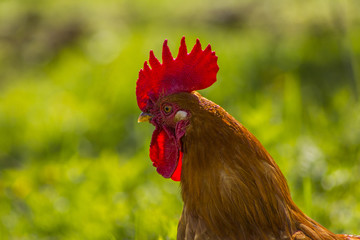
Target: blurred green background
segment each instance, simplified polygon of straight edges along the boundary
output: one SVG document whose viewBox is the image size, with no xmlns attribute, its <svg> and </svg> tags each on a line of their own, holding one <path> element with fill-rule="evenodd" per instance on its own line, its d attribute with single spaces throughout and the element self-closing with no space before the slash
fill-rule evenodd
<svg viewBox="0 0 360 240">
<path fill-rule="evenodd" d="M 257 136 L 277 162 L 287 178 L 295 202 L 310 216 L 334 232 L 360 234 L 360 0 L 318 0 L 218 1 L 112 0 L 90 1 L 0 0 L 0 239 L 174 239 L 182 206 L 179 183 L 162 178 L 152 166 L 148 156 L 148 148 L 153 128 L 150 124 L 137 124 L 138 109 L 135 94 L 137 75 L 151 48 L 160 57 L 163 40 L 168 38 L 171 49 L 176 56 L 181 37 L 185 35 L 189 50 L 198 37 L 205 47 L 209 42 L 219 57 L 220 70 L 216 84 L 200 93 L 222 106 Z"/>
</svg>

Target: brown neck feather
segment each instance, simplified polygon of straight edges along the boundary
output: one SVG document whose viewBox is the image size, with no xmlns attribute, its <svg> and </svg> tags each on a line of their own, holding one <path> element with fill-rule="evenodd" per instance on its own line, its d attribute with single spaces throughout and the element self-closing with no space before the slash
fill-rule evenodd
<svg viewBox="0 0 360 240">
<path fill-rule="evenodd" d="M 202 97 L 197 93 L 192 93 L 185 102 L 181 100 L 183 105 L 190 109 L 191 115 L 191 122 L 186 131 L 186 135 L 182 139 L 184 152 L 181 182 L 183 202 L 188 214 L 203 219 L 210 230 L 219 236 L 233 236 L 237 239 L 240 235 L 244 239 L 290 239 L 295 232 L 301 231 L 311 239 L 338 239 L 335 235 L 305 215 L 292 201 L 286 180 L 276 163 L 256 138 L 221 107 Z"/>
</svg>

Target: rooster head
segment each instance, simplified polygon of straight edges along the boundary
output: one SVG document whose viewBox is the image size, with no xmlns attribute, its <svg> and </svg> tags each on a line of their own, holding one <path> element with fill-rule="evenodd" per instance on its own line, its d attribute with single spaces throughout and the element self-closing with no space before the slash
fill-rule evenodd
<svg viewBox="0 0 360 240">
<path fill-rule="evenodd" d="M 217 57 L 209 45 L 202 51 L 200 42 L 197 38 L 196 43 L 190 53 L 188 53 L 185 41 L 185 37 L 182 37 L 177 57 L 174 59 L 167 44 L 167 40 L 164 40 L 162 54 L 162 63 L 155 57 L 153 51 L 150 51 L 149 64 L 145 61 L 143 69 L 140 70 L 136 88 L 137 103 L 142 112 L 138 118 L 138 122 L 143 122 L 148 121 L 155 126 L 150 146 L 150 157 L 159 174 L 166 178 L 171 178 L 176 181 L 179 181 L 181 176 L 182 156 L 182 149 L 181 138 L 185 135 L 187 126 L 190 124 L 191 112 L 183 105 L 178 102 L 171 101 L 171 96 L 180 93 L 191 93 L 192 91 L 204 89 L 212 85 L 216 80 L 216 75 L 219 69 L 217 62 Z"/>
</svg>

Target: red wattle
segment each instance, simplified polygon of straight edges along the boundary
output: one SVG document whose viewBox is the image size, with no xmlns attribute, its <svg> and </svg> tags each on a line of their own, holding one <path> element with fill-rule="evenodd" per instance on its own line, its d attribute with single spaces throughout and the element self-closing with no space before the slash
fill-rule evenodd
<svg viewBox="0 0 360 240">
<path fill-rule="evenodd" d="M 179 150 L 176 143 L 175 137 L 170 134 L 170 135 L 162 128 L 156 128 L 153 134 L 150 146 L 150 158 L 152 161 L 154 166 L 159 174 L 166 178 L 170 178 L 173 174 L 178 166 Z"/>
<path fill-rule="evenodd" d="M 179 158 L 177 166 L 174 172 L 171 177 L 172 180 L 176 181 L 180 181 L 181 179 L 182 163 L 182 158 L 183 154 L 180 150 L 179 154 Z"/>
</svg>

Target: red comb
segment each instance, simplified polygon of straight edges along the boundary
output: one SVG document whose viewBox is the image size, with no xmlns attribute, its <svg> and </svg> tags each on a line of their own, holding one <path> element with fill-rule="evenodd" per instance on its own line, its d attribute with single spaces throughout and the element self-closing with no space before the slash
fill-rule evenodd
<svg viewBox="0 0 360 240">
<path fill-rule="evenodd" d="M 217 62 L 217 57 L 214 52 L 211 51 L 211 46 L 209 45 L 202 51 L 200 42 L 197 38 L 196 43 L 190 53 L 187 53 L 187 49 L 185 41 L 185 37 L 182 37 L 177 57 L 174 59 L 167 44 L 167 40 L 164 41 L 163 46 L 162 57 L 163 63 L 160 63 L 159 61 L 154 55 L 153 51 L 150 51 L 149 64 L 150 62 L 151 70 L 146 60 L 143 69 L 140 70 L 136 89 L 137 101 L 139 108 L 143 111 L 145 111 L 150 100 L 155 101 L 160 97 L 180 92 L 191 92 L 191 91 L 204 89 L 212 85 L 216 80 L 216 75 L 219 69 Z"/>
</svg>

